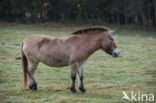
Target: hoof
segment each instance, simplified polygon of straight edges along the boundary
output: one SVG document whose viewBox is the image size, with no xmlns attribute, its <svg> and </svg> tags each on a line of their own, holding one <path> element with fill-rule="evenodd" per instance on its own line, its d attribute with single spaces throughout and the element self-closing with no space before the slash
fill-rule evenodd
<svg viewBox="0 0 156 103">
<path fill-rule="evenodd" d="M 86 93 L 86 90 L 83 88 L 79 87 L 79 89 L 81 92 L 82 93 Z"/>
<path fill-rule="evenodd" d="M 75 88 L 73 88 L 69 89 L 73 92 L 71 93 L 76 93 L 77 92 Z"/>
<path fill-rule="evenodd" d="M 33 91 L 37 90 L 37 85 L 38 84 L 34 83 L 29 85 L 29 89 L 31 89 Z"/>
</svg>

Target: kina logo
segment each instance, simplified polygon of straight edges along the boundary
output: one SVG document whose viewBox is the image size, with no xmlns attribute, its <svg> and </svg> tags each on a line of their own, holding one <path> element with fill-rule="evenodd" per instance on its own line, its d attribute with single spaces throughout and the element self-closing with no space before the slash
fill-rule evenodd
<svg viewBox="0 0 156 103">
<path fill-rule="evenodd" d="M 139 90 L 136 94 L 134 91 L 131 91 L 131 95 L 129 97 L 128 95 L 125 91 L 121 92 L 123 93 L 123 95 L 122 99 L 133 101 L 154 101 L 154 94 L 148 93 L 150 94 L 146 94 L 144 93 L 145 94 L 140 93 L 140 92 Z"/>
</svg>

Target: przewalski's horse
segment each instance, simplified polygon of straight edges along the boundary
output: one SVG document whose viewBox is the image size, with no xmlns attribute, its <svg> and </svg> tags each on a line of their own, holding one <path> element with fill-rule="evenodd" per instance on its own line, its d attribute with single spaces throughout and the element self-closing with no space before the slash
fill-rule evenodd
<svg viewBox="0 0 156 103">
<path fill-rule="evenodd" d="M 37 84 L 34 78 L 34 73 L 39 63 L 40 62 L 41 62 L 49 66 L 56 67 L 71 66 L 71 77 L 70 88 L 73 93 L 75 93 L 76 92 L 75 85 L 76 74 L 78 74 L 79 86 L 79 90 L 83 93 L 87 92 L 86 91 L 83 85 L 83 68 L 82 68 L 84 63 L 88 58 L 91 55 L 96 51 L 100 49 L 113 56 L 113 57 L 117 57 L 119 55 L 119 51 L 113 39 L 110 34 L 110 30 L 107 28 L 103 26 L 92 26 L 94 27 L 84 28 L 72 33 L 73 34 L 63 37 L 55 37 L 43 35 L 32 35 L 25 38 L 23 42 L 21 47 L 22 53 L 22 59 L 24 75 L 24 87 L 26 90 L 27 80 L 27 74 L 29 75 L 30 81 L 29 88 L 32 90 L 37 90 Z"/>
</svg>

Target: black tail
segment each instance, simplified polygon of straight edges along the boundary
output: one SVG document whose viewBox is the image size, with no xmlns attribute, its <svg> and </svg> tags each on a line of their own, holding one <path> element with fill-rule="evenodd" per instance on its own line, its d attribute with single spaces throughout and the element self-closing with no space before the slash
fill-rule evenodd
<svg viewBox="0 0 156 103">
<path fill-rule="evenodd" d="M 28 62 L 26 57 L 23 51 L 23 45 L 24 45 L 23 41 L 21 46 L 22 60 L 23 69 L 24 77 L 24 88 L 26 91 L 27 81 L 27 74 Z"/>
</svg>

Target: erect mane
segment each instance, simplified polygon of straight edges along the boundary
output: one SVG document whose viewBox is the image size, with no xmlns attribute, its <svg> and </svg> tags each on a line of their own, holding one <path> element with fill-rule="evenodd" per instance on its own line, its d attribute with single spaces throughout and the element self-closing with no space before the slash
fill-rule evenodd
<svg viewBox="0 0 156 103">
<path fill-rule="evenodd" d="M 91 32 L 102 32 L 109 31 L 109 29 L 107 27 L 103 26 L 90 26 L 92 27 L 88 27 L 86 28 L 80 29 L 72 33 L 73 34 L 79 34 Z"/>
</svg>

